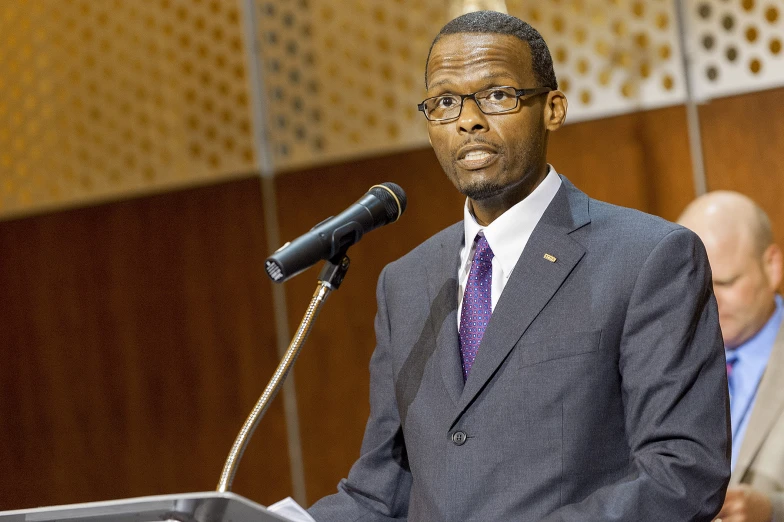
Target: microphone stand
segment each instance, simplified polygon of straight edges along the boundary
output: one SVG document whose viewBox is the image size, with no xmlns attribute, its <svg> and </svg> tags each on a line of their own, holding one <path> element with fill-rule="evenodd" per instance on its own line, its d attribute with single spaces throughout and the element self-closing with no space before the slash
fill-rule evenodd
<svg viewBox="0 0 784 522">
<path fill-rule="evenodd" d="M 237 468 L 248 443 L 260 420 L 266 412 L 270 402 L 274 399 L 293 365 L 326 299 L 331 292 L 338 289 L 343 280 L 350 265 L 350 261 L 344 250 L 326 262 L 319 276 L 316 290 L 301 322 L 290 344 L 276 370 L 236 438 L 223 468 L 217 488 L 217 492 L 226 492 L 230 491 Z"/>
</svg>

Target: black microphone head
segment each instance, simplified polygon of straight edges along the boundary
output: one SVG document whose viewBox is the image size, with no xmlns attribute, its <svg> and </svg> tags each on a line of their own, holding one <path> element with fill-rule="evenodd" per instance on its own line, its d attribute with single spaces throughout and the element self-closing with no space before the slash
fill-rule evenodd
<svg viewBox="0 0 784 522">
<path fill-rule="evenodd" d="M 401 216 L 407 205 L 407 200 L 404 190 L 398 185 L 391 182 L 384 182 L 379 185 L 375 185 L 368 191 L 383 203 L 386 215 L 386 222 L 394 222 Z"/>
</svg>

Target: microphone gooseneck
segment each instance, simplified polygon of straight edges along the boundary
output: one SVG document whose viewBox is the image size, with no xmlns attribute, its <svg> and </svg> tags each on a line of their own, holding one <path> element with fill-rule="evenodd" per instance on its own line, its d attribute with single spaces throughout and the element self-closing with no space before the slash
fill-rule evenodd
<svg viewBox="0 0 784 522">
<path fill-rule="evenodd" d="M 374 186 L 358 201 L 336 217 L 330 218 L 315 227 L 309 232 L 283 247 L 267 259 L 266 266 L 268 274 L 277 282 L 283 281 L 314 264 L 320 259 L 327 259 L 319 278 L 318 285 L 300 325 L 276 370 L 237 436 L 223 467 L 217 488 L 218 493 L 230 491 L 240 461 L 259 422 L 276 396 L 292 367 L 328 295 L 339 287 L 350 265 L 350 261 L 346 253 L 347 248 L 359 240 L 364 233 L 397 220 L 406 208 L 406 196 L 400 187 L 391 182 Z"/>
</svg>

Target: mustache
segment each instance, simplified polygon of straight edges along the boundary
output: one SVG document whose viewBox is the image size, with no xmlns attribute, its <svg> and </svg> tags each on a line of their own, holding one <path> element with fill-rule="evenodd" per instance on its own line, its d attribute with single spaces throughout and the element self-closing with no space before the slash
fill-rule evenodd
<svg viewBox="0 0 784 522">
<path fill-rule="evenodd" d="M 502 144 L 496 143 L 485 138 L 480 136 L 480 137 L 471 138 L 464 141 L 455 147 L 451 151 L 452 157 L 457 157 L 459 150 L 468 145 L 479 144 L 490 146 L 500 153 L 505 153 L 505 146 Z"/>
</svg>

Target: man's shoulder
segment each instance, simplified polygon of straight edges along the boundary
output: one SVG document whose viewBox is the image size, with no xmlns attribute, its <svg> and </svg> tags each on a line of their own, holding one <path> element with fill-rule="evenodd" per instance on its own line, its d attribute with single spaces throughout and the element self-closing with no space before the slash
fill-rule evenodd
<svg viewBox="0 0 784 522">
<path fill-rule="evenodd" d="M 686 231 L 684 227 L 666 220 L 660 217 L 635 209 L 621 206 L 590 197 L 574 185 L 565 176 L 561 175 L 562 183 L 561 192 L 562 196 L 553 201 L 560 201 L 570 207 L 569 213 L 574 216 L 577 223 L 590 223 L 590 226 L 580 228 L 572 237 L 586 236 L 593 239 L 610 238 L 623 243 L 642 244 L 651 242 L 656 243 L 672 232 L 681 230 Z"/>
<path fill-rule="evenodd" d="M 560 199 L 562 205 L 568 205 L 570 214 L 574 217 L 575 228 L 568 235 L 584 247 L 587 252 L 600 255 L 625 265 L 640 265 L 658 249 L 680 258 L 684 256 L 700 259 L 706 258 L 701 240 L 696 234 L 684 227 L 655 215 L 592 198 L 577 188 L 566 178 L 562 176 L 563 184 L 563 192 Z"/>
<path fill-rule="evenodd" d="M 590 211 L 592 222 L 602 226 L 615 227 L 627 229 L 640 229 L 648 232 L 649 234 L 656 235 L 666 234 L 674 230 L 683 228 L 682 226 L 664 219 L 664 218 L 635 209 L 621 206 L 595 199 L 589 197 Z"/>
<path fill-rule="evenodd" d="M 707 254 L 700 238 L 692 231 L 680 225 L 641 211 L 591 199 L 591 220 L 590 225 L 574 232 L 569 236 L 583 246 L 588 253 L 602 259 L 602 263 L 615 266 L 629 273 L 636 273 L 635 267 L 641 268 L 645 266 L 659 270 L 669 270 L 680 264 L 688 264 L 709 274 Z"/>
</svg>

